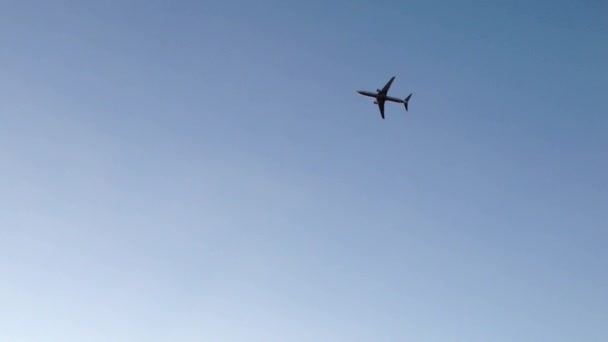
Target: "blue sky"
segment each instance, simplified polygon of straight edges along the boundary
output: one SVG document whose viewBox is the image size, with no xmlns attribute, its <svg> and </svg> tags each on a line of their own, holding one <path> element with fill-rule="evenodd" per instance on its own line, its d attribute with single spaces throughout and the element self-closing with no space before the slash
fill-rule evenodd
<svg viewBox="0 0 608 342">
<path fill-rule="evenodd" d="M 608 89 L 608 5 L 605 1 L 470 2 L 424 1 L 247 2 L 177 1 L 4 1 L 0 6 L 0 110 L 1 124 L 0 269 L 0 340 L 17 341 L 607 341 L 608 310 L 608 106 L 604 100 Z M 356 90 L 381 88 L 391 76 L 397 76 L 389 94 L 402 98 L 413 92 L 408 113 L 399 104 L 387 104 L 385 121 L 371 99 L 357 95 Z"/>
</svg>

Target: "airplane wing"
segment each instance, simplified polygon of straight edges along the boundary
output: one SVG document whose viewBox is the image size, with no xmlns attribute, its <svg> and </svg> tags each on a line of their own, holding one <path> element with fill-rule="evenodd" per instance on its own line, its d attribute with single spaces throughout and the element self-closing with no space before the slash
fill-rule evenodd
<svg viewBox="0 0 608 342">
<path fill-rule="evenodd" d="M 384 106 L 385 102 L 383 101 L 378 101 L 378 105 L 382 119 L 384 119 L 385 115 L 384 114 Z"/>
<path fill-rule="evenodd" d="M 391 86 L 391 85 L 395 78 L 395 76 L 393 76 L 387 83 L 383 88 L 381 91 L 381 92 L 386 94 Z"/>
</svg>

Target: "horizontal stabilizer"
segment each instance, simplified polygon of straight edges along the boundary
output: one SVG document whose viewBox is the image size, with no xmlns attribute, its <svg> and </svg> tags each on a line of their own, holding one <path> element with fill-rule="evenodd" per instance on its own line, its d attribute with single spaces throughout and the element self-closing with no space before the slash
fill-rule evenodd
<svg viewBox="0 0 608 342">
<path fill-rule="evenodd" d="M 407 98 L 405 98 L 403 102 L 405 107 L 406 111 L 408 111 L 408 103 L 412 95 L 411 93 Z"/>
</svg>

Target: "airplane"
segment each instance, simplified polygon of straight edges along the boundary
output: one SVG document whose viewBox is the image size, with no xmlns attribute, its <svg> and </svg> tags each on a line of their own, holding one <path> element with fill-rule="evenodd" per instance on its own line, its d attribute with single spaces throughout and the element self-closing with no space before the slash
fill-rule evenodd
<svg viewBox="0 0 608 342">
<path fill-rule="evenodd" d="M 389 89 L 391 85 L 395 78 L 394 75 L 386 84 L 382 89 L 377 89 L 376 92 L 373 92 L 361 90 L 356 92 L 362 95 L 375 98 L 374 104 L 378 105 L 382 119 L 386 118 L 385 117 L 384 112 L 384 107 L 385 101 L 397 102 L 398 103 L 403 103 L 407 112 L 408 110 L 408 104 L 409 100 L 412 95 L 411 94 L 403 100 L 398 98 L 392 97 L 387 95 Z"/>
</svg>

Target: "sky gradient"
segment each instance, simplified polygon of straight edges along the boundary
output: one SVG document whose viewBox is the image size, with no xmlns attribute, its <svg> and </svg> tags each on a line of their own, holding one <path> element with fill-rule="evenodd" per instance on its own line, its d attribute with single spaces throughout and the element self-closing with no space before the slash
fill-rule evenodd
<svg viewBox="0 0 608 342">
<path fill-rule="evenodd" d="M 7 1 L 0 2 L 0 164 L 0 341 L 509 341 L 608 341 L 608 42 L 608 3 L 604 1 L 511 1 L 507 2 L 389 1 L 57 1 Z M 391 76 L 397 76 L 388 95 L 402 98 L 413 92 L 407 113 L 400 104 L 386 104 L 386 120 L 382 120 L 372 99 L 358 95 L 356 90 L 381 88 Z"/>
</svg>

